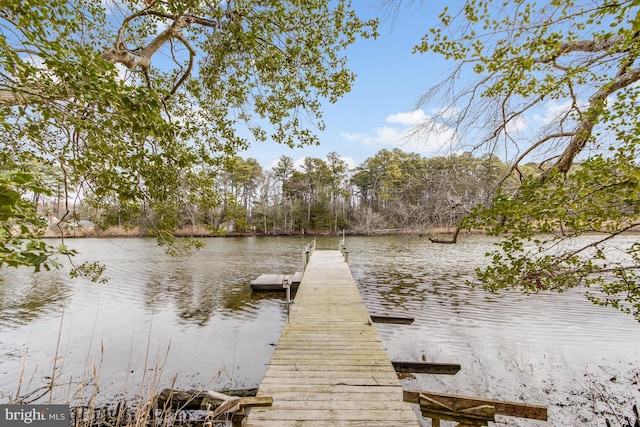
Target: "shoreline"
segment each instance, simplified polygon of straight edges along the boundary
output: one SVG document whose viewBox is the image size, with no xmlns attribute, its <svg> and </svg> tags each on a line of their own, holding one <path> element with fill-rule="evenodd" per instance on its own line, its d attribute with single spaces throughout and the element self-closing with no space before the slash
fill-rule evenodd
<svg viewBox="0 0 640 427">
<path fill-rule="evenodd" d="M 367 232 L 356 230 L 346 230 L 338 232 L 328 231 L 308 231 L 301 233 L 263 233 L 254 231 L 215 233 L 203 227 L 177 229 L 173 236 L 177 238 L 220 238 L 243 237 L 326 237 L 355 236 L 359 237 L 376 236 L 413 236 L 430 238 L 435 237 L 445 237 L 456 236 L 456 227 L 438 227 L 422 229 L 380 229 Z M 43 236 L 44 239 L 77 238 L 154 238 L 155 236 L 137 229 L 127 229 L 115 227 L 106 230 L 81 228 L 75 230 L 62 233 L 58 230 L 47 229 Z M 478 230 L 460 230 L 459 235 L 486 235 L 486 232 Z M 607 234 L 607 231 L 588 231 L 580 234 L 585 235 L 596 235 Z M 640 228 L 626 231 L 625 235 L 640 235 Z M 455 241 L 444 241 L 435 240 L 434 243 L 455 243 Z"/>
<path fill-rule="evenodd" d="M 320 230 L 316 231 L 306 231 L 302 233 L 263 233 L 254 231 L 215 233 L 203 227 L 189 227 L 180 229 L 174 233 L 174 237 L 181 238 L 248 237 L 316 237 L 333 236 L 338 237 L 343 235 L 342 231 L 337 232 Z M 50 227 L 45 233 L 43 237 L 48 239 L 65 238 L 110 238 L 119 237 L 142 238 L 153 238 L 154 236 L 137 228 L 131 229 L 126 229 L 119 227 L 115 227 L 104 230 L 96 228 L 78 227 L 78 229 L 61 232 Z M 344 230 L 344 235 L 349 236 L 396 236 L 401 235 L 416 236 L 453 235 L 456 227 L 436 227 L 427 229 L 381 229 L 364 232 L 356 230 Z M 480 231 L 463 231 L 464 234 L 487 234 Z"/>
</svg>

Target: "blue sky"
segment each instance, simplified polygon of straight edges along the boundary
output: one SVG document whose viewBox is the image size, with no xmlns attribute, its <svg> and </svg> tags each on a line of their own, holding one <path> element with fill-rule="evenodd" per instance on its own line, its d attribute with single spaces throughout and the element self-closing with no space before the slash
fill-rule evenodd
<svg viewBox="0 0 640 427">
<path fill-rule="evenodd" d="M 444 5 L 427 2 L 409 2 L 393 17 L 375 1 L 357 1 L 355 7 L 361 18 L 380 17 L 380 35 L 377 39 L 359 40 L 347 51 L 349 68 L 356 73 L 357 77 L 351 92 L 333 104 L 326 102 L 323 108 L 326 130 L 318 133 L 321 140 L 320 146 L 293 149 L 270 142 L 264 143 L 253 143 L 249 150 L 239 153 L 243 157 L 254 157 L 265 168 L 274 165 L 282 154 L 299 163 L 305 156 L 323 158 L 334 150 L 352 166 L 358 165 L 384 148 L 388 149 L 399 148 L 408 152 L 417 152 L 427 157 L 444 151 L 435 149 L 452 138 L 446 131 L 438 140 L 426 135 L 408 140 L 403 134 L 420 120 L 428 117 L 429 111 L 416 110 L 416 104 L 420 96 L 431 86 L 444 78 L 453 65 L 434 55 L 412 54 L 412 49 L 435 22 Z"/>
</svg>

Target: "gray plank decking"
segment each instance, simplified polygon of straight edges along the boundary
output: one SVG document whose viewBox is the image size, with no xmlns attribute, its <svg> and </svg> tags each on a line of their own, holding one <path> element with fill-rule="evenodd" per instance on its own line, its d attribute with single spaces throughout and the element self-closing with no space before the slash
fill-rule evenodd
<svg viewBox="0 0 640 427">
<path fill-rule="evenodd" d="M 259 388 L 258 396 L 273 397 L 273 406 L 263 408 L 251 408 L 246 425 L 250 427 L 327 426 L 411 426 L 416 427 L 420 425 L 410 404 L 403 402 L 403 389 L 362 300 L 352 275 L 340 251 L 319 251 L 314 252 L 306 269 L 291 310 L 289 322 L 285 326 Z"/>
<path fill-rule="evenodd" d="M 300 283 L 303 273 L 301 272 L 296 272 L 293 274 L 262 274 L 257 278 L 250 282 L 250 284 L 252 291 L 261 292 L 269 291 L 284 292 L 283 285 L 283 280 L 287 278 L 293 290 L 297 289 Z"/>
</svg>

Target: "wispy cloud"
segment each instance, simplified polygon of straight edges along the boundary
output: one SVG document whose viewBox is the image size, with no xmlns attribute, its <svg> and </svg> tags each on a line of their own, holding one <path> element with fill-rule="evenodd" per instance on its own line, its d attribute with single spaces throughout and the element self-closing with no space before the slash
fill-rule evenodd
<svg viewBox="0 0 640 427">
<path fill-rule="evenodd" d="M 407 151 L 421 153 L 435 153 L 456 144 L 458 140 L 458 136 L 454 130 L 436 122 L 422 110 L 418 109 L 413 111 L 391 114 L 385 118 L 385 125 L 374 128 L 369 134 L 343 132 L 339 135 L 343 138 L 350 141 L 358 141 L 377 148 L 399 148 Z"/>
<path fill-rule="evenodd" d="M 394 123 L 406 126 L 416 126 L 421 124 L 430 117 L 426 115 L 423 110 L 419 109 L 409 112 L 402 112 L 390 115 L 384 120 L 388 123 Z"/>
<path fill-rule="evenodd" d="M 553 101 L 546 104 L 543 112 L 533 115 L 534 120 L 545 125 L 549 125 L 557 121 L 561 117 L 565 115 L 570 109 L 572 104 L 570 100 L 566 100 L 568 101 L 562 102 Z"/>
</svg>

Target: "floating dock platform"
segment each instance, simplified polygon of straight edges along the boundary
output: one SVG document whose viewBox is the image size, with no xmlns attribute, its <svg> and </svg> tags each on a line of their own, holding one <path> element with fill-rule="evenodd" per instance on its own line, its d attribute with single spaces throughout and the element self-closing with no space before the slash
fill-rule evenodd
<svg viewBox="0 0 640 427">
<path fill-rule="evenodd" d="M 253 292 L 284 292 L 283 283 L 285 279 L 288 281 L 292 290 L 297 290 L 302 279 L 303 273 L 301 272 L 296 272 L 293 274 L 263 274 L 249 283 Z"/>
</svg>

